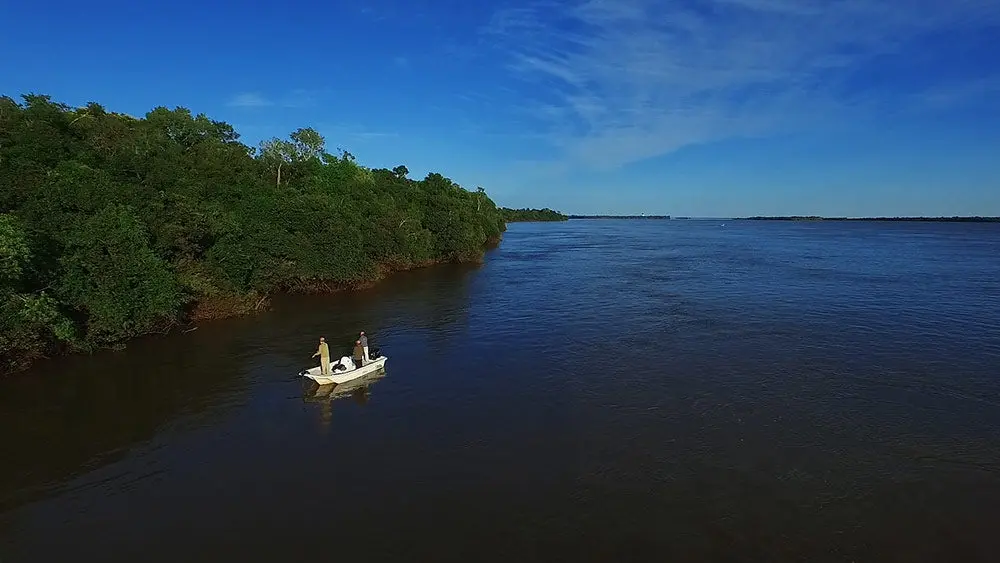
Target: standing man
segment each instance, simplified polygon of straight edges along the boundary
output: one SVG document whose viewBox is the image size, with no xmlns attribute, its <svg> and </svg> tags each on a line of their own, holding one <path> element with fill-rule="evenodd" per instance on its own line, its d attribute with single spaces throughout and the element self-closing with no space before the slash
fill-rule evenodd
<svg viewBox="0 0 1000 563">
<path fill-rule="evenodd" d="M 353 355 L 353 359 L 356 365 L 356 368 L 361 368 L 364 364 L 364 350 L 361 345 L 361 341 L 359 339 L 354 346 Z"/>
<path fill-rule="evenodd" d="M 320 356 L 321 364 L 321 375 L 328 375 L 330 372 L 330 359 L 328 346 L 324 337 L 320 337 L 319 342 L 318 350 L 314 353 L 312 357 Z"/>
<path fill-rule="evenodd" d="M 369 349 L 368 340 L 366 336 L 364 331 L 360 331 L 360 337 L 359 341 L 363 349 L 363 357 L 366 362 L 372 361 L 369 355 Z"/>
</svg>

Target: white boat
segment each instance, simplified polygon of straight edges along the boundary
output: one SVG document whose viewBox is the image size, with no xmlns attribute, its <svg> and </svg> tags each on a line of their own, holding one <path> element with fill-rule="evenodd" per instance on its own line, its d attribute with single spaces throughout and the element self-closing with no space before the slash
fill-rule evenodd
<svg viewBox="0 0 1000 563">
<path fill-rule="evenodd" d="M 328 402 L 349 397 L 358 398 L 358 391 L 364 391 L 363 395 L 367 396 L 373 386 L 386 376 L 384 370 L 377 370 L 344 383 L 335 385 L 319 385 L 303 384 L 312 388 L 304 391 L 303 402 Z"/>
<path fill-rule="evenodd" d="M 352 358 L 345 356 L 336 362 L 331 362 L 330 374 L 322 374 L 321 365 L 302 371 L 299 375 L 311 379 L 321 385 L 340 384 L 359 378 L 384 368 L 387 357 L 382 354 L 362 366 L 356 366 Z"/>
</svg>

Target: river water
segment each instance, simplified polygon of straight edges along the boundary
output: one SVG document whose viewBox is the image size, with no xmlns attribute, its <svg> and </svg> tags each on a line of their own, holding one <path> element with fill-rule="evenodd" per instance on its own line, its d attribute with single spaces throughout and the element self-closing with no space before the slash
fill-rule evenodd
<svg viewBox="0 0 1000 563">
<path fill-rule="evenodd" d="M 190 333 L 136 340 L 125 351 L 60 359 L 0 383 L 0 562 L 53 561 L 597 561 L 997 561 L 1000 512 L 1000 226 L 985 224 L 910 224 L 583 220 L 549 224 L 514 224 L 482 266 L 444 266 L 400 274 L 367 291 L 318 297 L 285 297 L 261 316 L 209 323 Z M 344 354 L 360 329 L 389 357 L 385 373 L 345 389 L 320 388 L 295 374 L 306 366 L 321 334 Z"/>
</svg>

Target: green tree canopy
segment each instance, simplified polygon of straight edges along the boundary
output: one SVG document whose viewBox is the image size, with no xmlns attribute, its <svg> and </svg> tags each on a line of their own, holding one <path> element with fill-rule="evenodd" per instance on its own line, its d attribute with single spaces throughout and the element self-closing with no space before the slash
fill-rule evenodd
<svg viewBox="0 0 1000 563">
<path fill-rule="evenodd" d="M 389 271 L 443 261 L 480 260 L 487 244 L 498 241 L 506 227 L 503 215 L 484 190 L 468 191 L 440 173 L 430 173 L 422 180 L 409 179 L 405 165 L 390 170 L 366 168 L 344 149 L 329 155 L 323 135 L 311 128 L 296 129 L 286 139 L 273 138 L 260 143 L 258 150 L 244 144 L 232 126 L 182 108 L 156 107 L 140 118 L 116 113 L 94 102 L 78 108 L 55 102 L 48 96 L 27 94 L 20 101 L 0 96 L 0 354 L 5 372 L 22 367 L 33 359 L 61 351 L 115 346 L 136 335 L 164 330 L 187 320 L 236 313 L 270 292 L 341 286 L 375 279 Z"/>
</svg>

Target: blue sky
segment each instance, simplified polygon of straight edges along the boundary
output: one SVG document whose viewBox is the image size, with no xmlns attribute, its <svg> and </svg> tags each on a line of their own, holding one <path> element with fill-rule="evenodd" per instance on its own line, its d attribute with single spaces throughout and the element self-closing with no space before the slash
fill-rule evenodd
<svg viewBox="0 0 1000 563">
<path fill-rule="evenodd" d="M 0 8 L 0 93 L 16 97 L 27 92 L 44 93 L 70 105 L 98 101 L 110 109 L 140 115 L 158 105 L 186 107 L 233 124 L 249 145 L 308 125 L 321 131 L 332 151 L 341 146 L 373 168 L 405 164 L 415 177 L 436 170 L 471 189 L 482 185 L 500 205 L 556 208 L 571 213 L 658 213 L 693 216 L 733 216 L 763 214 L 880 215 L 1000 215 L 1000 57 L 1000 3 L 995 0 L 547 0 L 514 2 L 403 0 L 262 3 L 228 2 L 54 2 L 44 6 L 7 0 Z"/>
</svg>

